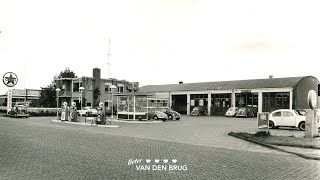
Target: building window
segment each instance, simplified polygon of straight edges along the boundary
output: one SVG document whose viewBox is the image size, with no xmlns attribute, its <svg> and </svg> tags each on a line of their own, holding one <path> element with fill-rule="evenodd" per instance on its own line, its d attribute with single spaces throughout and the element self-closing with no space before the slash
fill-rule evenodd
<svg viewBox="0 0 320 180">
<path fill-rule="evenodd" d="M 118 91 L 116 92 L 120 93 L 124 93 L 124 85 L 122 84 L 118 84 L 118 88 L 117 89 Z"/>
<path fill-rule="evenodd" d="M 111 87 L 110 89 L 111 83 L 105 83 L 105 92 L 109 92 L 107 93 L 111 92 Z"/>
<path fill-rule="evenodd" d="M 86 107 L 87 106 L 91 107 L 91 103 L 86 103 Z"/>
<path fill-rule="evenodd" d="M 92 90 L 92 84 L 88 84 L 87 86 L 87 90 Z"/>
<path fill-rule="evenodd" d="M 78 82 L 74 82 L 73 85 L 73 92 L 79 92 L 80 91 L 79 88 L 82 87 L 82 82 L 80 81 L 76 81 Z"/>
<path fill-rule="evenodd" d="M 104 105 L 104 107 L 109 107 L 109 102 L 105 102 Z"/>
<path fill-rule="evenodd" d="M 280 109 L 287 109 L 289 108 L 290 100 L 290 93 L 288 92 L 272 92 L 268 93 L 263 93 L 263 111 L 268 112 L 275 111 L 273 110 Z"/>
</svg>

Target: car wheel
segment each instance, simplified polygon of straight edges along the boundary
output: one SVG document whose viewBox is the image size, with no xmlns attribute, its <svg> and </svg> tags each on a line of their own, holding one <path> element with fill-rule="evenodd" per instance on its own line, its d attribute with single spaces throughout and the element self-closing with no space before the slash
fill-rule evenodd
<svg viewBox="0 0 320 180">
<path fill-rule="evenodd" d="M 305 122 L 303 121 L 304 122 L 300 122 L 298 127 L 300 127 L 298 128 L 302 131 L 305 131 Z"/>
<path fill-rule="evenodd" d="M 249 117 L 247 116 L 249 115 L 245 114 L 245 118 Z"/>
<path fill-rule="evenodd" d="M 274 123 L 274 122 L 269 120 L 269 128 L 271 129 L 275 128 Z"/>
<path fill-rule="evenodd" d="M 153 120 L 158 120 L 158 118 L 155 114 L 155 116 L 153 116 Z"/>
<path fill-rule="evenodd" d="M 16 119 L 18 117 L 16 113 L 15 112 L 14 116 Z"/>
<path fill-rule="evenodd" d="M 172 115 L 169 115 L 168 118 L 169 120 L 173 120 L 173 119 Z"/>
<path fill-rule="evenodd" d="M 180 120 L 180 118 L 176 118 L 176 120 Z"/>
</svg>

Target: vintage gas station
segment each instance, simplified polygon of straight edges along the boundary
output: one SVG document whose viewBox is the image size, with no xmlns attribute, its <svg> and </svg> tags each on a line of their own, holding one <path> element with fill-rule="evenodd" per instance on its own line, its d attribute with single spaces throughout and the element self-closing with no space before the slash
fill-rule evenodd
<svg viewBox="0 0 320 180">
<path fill-rule="evenodd" d="M 171 107 L 182 114 L 187 114 L 189 115 L 192 109 L 199 106 L 207 109 L 208 115 L 218 116 L 225 115 L 225 113 L 229 107 L 245 107 L 249 106 L 257 108 L 258 113 L 265 112 L 271 112 L 277 109 L 308 109 L 307 97 L 309 90 L 313 90 L 317 91 L 319 80 L 312 76 L 277 78 L 270 77 L 266 79 L 241 80 L 209 82 L 189 83 L 185 83 L 162 85 L 149 85 L 140 87 L 139 92 L 144 93 L 153 93 L 158 98 L 167 98 Z"/>
</svg>

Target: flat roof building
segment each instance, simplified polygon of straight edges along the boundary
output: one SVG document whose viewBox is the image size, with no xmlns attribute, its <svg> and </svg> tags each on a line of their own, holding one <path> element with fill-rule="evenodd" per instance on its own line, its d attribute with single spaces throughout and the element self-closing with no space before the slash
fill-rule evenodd
<svg viewBox="0 0 320 180">
<path fill-rule="evenodd" d="M 283 108 L 288 109 L 308 109 L 307 98 L 309 90 L 313 90 L 317 91 L 319 80 L 312 76 L 278 78 L 277 78 L 270 77 L 266 79 L 241 80 L 209 82 L 189 83 L 180 82 L 177 84 L 155 85 L 149 85 L 140 87 L 139 91 L 143 93 L 154 93 L 156 97 L 163 98 L 169 98 L 169 102 L 172 108 L 177 111 L 184 114 L 190 114 L 190 112 L 194 107 L 201 106 L 207 109 L 209 115 L 225 115 L 225 113 L 229 107 L 243 107 L 250 106 L 257 107 L 258 112 L 270 112 L 274 110 Z"/>
<path fill-rule="evenodd" d="M 80 109 L 80 103 L 82 98 L 82 106 L 91 106 L 93 107 L 98 106 L 99 102 L 103 102 L 105 105 L 105 107 L 110 107 L 111 103 L 112 96 L 111 85 L 114 85 L 116 88 L 113 93 L 116 94 L 122 94 L 130 92 L 134 92 L 138 91 L 139 86 L 139 82 L 131 82 L 124 80 L 120 80 L 112 78 L 106 79 L 101 78 L 101 70 L 98 68 L 93 68 L 93 77 L 88 77 L 84 76 L 75 78 L 61 78 L 55 79 L 57 86 L 61 90 L 58 95 L 59 99 L 59 106 L 63 102 L 67 102 L 70 106 L 72 102 L 76 102 L 78 109 Z M 80 87 L 84 88 L 83 92 L 81 93 Z"/>
</svg>

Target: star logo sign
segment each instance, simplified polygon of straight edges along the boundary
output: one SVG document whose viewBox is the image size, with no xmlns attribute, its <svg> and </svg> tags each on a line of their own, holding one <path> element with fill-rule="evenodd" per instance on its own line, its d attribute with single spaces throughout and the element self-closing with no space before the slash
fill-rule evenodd
<svg viewBox="0 0 320 180">
<path fill-rule="evenodd" d="M 12 72 L 10 72 L 6 73 L 3 77 L 3 82 L 6 86 L 11 87 L 15 86 L 17 84 L 18 80 L 17 76 L 16 74 Z"/>
</svg>

